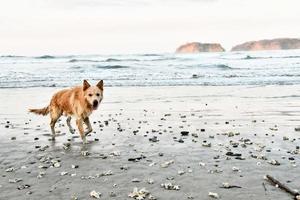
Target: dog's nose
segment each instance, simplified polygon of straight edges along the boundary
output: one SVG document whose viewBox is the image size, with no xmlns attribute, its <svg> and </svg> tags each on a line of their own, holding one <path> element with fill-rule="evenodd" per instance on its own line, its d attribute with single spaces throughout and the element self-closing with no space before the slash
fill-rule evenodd
<svg viewBox="0 0 300 200">
<path fill-rule="evenodd" d="M 96 100 L 93 101 L 93 105 L 95 108 L 98 104 L 98 101 Z"/>
</svg>

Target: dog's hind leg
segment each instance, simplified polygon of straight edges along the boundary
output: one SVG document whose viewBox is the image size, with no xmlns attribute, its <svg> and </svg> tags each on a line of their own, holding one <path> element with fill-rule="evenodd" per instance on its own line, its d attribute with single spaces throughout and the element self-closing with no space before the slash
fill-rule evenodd
<svg viewBox="0 0 300 200">
<path fill-rule="evenodd" d="M 83 120 L 80 118 L 76 120 L 76 123 L 78 127 L 79 132 L 84 144 L 87 143 L 83 127 Z"/>
<path fill-rule="evenodd" d="M 68 116 L 66 122 L 69 128 L 69 130 L 73 135 L 75 131 L 74 130 L 71 125 L 71 116 Z"/>
<path fill-rule="evenodd" d="M 52 135 L 52 139 L 55 140 L 55 134 L 56 136 L 55 129 L 55 125 L 57 121 L 60 117 L 61 116 L 61 112 L 58 110 L 54 108 L 50 110 L 51 121 L 50 124 Z"/>
<path fill-rule="evenodd" d="M 88 117 L 87 116 L 84 120 L 84 122 L 86 125 L 88 129 L 85 133 L 85 135 L 87 135 L 93 131 L 92 128 L 91 124 Z"/>
</svg>

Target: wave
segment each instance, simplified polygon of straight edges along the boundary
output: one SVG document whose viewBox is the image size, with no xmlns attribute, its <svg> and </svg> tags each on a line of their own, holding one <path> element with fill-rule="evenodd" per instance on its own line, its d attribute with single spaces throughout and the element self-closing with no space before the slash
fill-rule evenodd
<svg viewBox="0 0 300 200">
<path fill-rule="evenodd" d="M 82 59 L 70 59 L 72 60 L 67 61 L 71 63 L 80 62 L 101 62 L 96 60 Z"/>
<path fill-rule="evenodd" d="M 57 57 L 49 55 L 48 55 L 45 55 L 36 57 L 34 58 L 38 59 L 53 59 Z"/>
<path fill-rule="evenodd" d="M 140 54 L 140 56 L 162 56 L 162 54 Z"/>
<path fill-rule="evenodd" d="M 142 60 L 134 59 L 129 59 L 131 58 L 125 59 L 119 59 L 113 58 L 109 58 L 103 61 L 106 62 L 115 62 L 130 61 L 140 61 Z"/>
<path fill-rule="evenodd" d="M 215 66 L 215 67 L 220 69 L 225 70 L 237 69 L 238 68 L 234 68 L 227 66 L 229 65 L 222 64 L 218 64 L 213 66 Z"/>
<path fill-rule="evenodd" d="M 118 69 L 127 68 L 131 68 L 129 66 L 117 65 L 108 65 L 100 66 L 102 65 L 99 65 L 95 66 L 96 68 L 105 69 Z"/>
<path fill-rule="evenodd" d="M 0 57 L 3 58 L 21 58 L 25 56 L 23 56 L 9 55 L 1 55 Z"/>
<path fill-rule="evenodd" d="M 275 57 L 277 56 L 262 57 L 258 57 L 247 55 L 247 56 L 243 58 L 241 58 L 246 60 L 253 59 L 267 59 L 278 58 L 282 59 L 295 58 L 300 58 L 300 56 L 279 56 Z"/>
</svg>

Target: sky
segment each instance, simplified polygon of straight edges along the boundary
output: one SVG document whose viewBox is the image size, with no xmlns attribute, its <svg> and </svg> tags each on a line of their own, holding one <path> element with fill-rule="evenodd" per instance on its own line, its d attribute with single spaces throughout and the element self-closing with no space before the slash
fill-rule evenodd
<svg viewBox="0 0 300 200">
<path fill-rule="evenodd" d="M 212 42 L 221 43 L 228 51 L 234 45 L 251 40 L 268 39 L 282 37 L 300 38 L 300 0 L 0 0 L 0 55 L 36 55 L 105 54 L 155 53 L 163 53 L 174 52 L 179 45 L 189 42 Z"/>
</svg>

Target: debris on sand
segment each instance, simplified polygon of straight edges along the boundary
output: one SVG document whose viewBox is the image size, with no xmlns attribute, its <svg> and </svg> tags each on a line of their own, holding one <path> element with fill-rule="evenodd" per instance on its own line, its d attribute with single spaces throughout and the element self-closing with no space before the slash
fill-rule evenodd
<svg viewBox="0 0 300 200">
<path fill-rule="evenodd" d="M 105 171 L 99 174 L 96 174 L 96 178 L 97 176 L 98 178 L 104 176 L 108 176 L 113 175 L 113 172 L 110 170 L 106 171 Z"/>
<path fill-rule="evenodd" d="M 4 171 L 8 172 L 12 172 L 15 171 L 15 168 L 13 167 L 9 167 L 11 168 L 8 168 Z"/>
<path fill-rule="evenodd" d="M 39 179 L 44 177 L 46 173 L 44 172 L 39 172 L 39 175 L 36 177 L 39 178 Z"/>
<path fill-rule="evenodd" d="M 71 147 L 71 143 L 64 143 L 63 145 L 63 149 L 66 150 L 67 150 Z"/>
<path fill-rule="evenodd" d="M 167 190 L 178 190 L 176 191 L 180 190 L 180 186 L 179 185 L 175 185 L 169 182 L 167 183 L 165 183 L 161 184 L 161 187 Z"/>
<path fill-rule="evenodd" d="M 68 172 L 64 171 L 59 174 L 62 176 L 68 175 Z"/>
<path fill-rule="evenodd" d="M 90 192 L 90 196 L 97 199 L 101 199 L 100 198 L 102 194 L 98 192 L 97 192 L 94 190 Z"/>
<path fill-rule="evenodd" d="M 166 168 L 170 166 L 170 165 L 174 163 L 174 160 L 171 160 L 167 161 L 161 164 L 161 166 L 162 168 Z"/>
<path fill-rule="evenodd" d="M 54 167 L 57 168 L 61 167 L 61 164 L 57 161 L 56 160 L 53 164 Z"/>
<path fill-rule="evenodd" d="M 123 165 L 125 166 L 121 166 L 120 169 L 125 171 L 126 170 L 130 169 L 129 168 L 129 166 L 127 165 Z"/>
<path fill-rule="evenodd" d="M 209 172 L 207 173 L 212 174 L 221 173 L 224 171 L 220 169 L 212 169 L 207 171 Z"/>
<path fill-rule="evenodd" d="M 158 136 L 154 136 L 148 139 L 150 140 L 148 141 L 153 142 L 158 142 L 159 141 L 157 137 Z"/>
<path fill-rule="evenodd" d="M 186 171 L 180 170 L 178 171 L 178 175 L 182 175 L 186 173 L 184 172 Z"/>
<path fill-rule="evenodd" d="M 263 160 L 267 160 L 267 157 L 264 155 L 257 155 L 251 154 L 251 157 L 257 159 Z"/>
<path fill-rule="evenodd" d="M 131 158 L 128 158 L 128 161 L 137 162 L 147 157 L 143 155 L 140 156 Z"/>
<path fill-rule="evenodd" d="M 226 155 L 229 156 L 241 156 L 243 155 L 239 153 L 227 152 Z"/>
<path fill-rule="evenodd" d="M 14 183 L 21 182 L 23 180 L 20 178 L 16 178 L 14 179 L 9 179 L 8 183 L 9 182 L 10 183 Z"/>
<path fill-rule="evenodd" d="M 189 135 L 189 131 L 181 131 L 181 135 L 184 136 L 188 136 Z"/>
<path fill-rule="evenodd" d="M 147 183 L 150 184 L 154 184 L 154 180 L 150 178 L 148 180 L 147 178 Z"/>
<path fill-rule="evenodd" d="M 208 196 L 216 199 L 219 199 L 219 197 L 218 193 L 210 192 L 209 192 Z"/>
<path fill-rule="evenodd" d="M 111 156 L 120 156 L 121 154 L 121 152 L 119 151 L 114 151 L 109 154 Z"/>
<path fill-rule="evenodd" d="M 79 168 L 79 165 L 76 165 L 72 164 L 71 167 L 73 169 Z"/>
<path fill-rule="evenodd" d="M 241 186 L 233 185 L 232 185 L 227 182 L 222 183 L 222 186 L 219 187 L 222 188 L 227 189 L 236 188 L 243 188 Z"/>
<path fill-rule="evenodd" d="M 138 182 L 141 182 L 141 180 L 137 178 L 134 178 L 130 181 L 136 183 Z"/>
<path fill-rule="evenodd" d="M 269 163 L 269 164 L 277 166 L 280 165 L 280 162 L 274 159 L 271 160 L 267 162 Z"/>
<path fill-rule="evenodd" d="M 91 154 L 87 151 L 81 151 L 81 155 L 87 157 L 85 156 L 89 156 Z"/>
<path fill-rule="evenodd" d="M 205 140 L 202 142 L 202 146 L 205 147 L 211 147 L 211 143 L 210 143 Z"/>
<path fill-rule="evenodd" d="M 233 166 L 232 169 L 232 171 L 237 172 L 241 172 L 241 170 L 237 167 Z"/>
<path fill-rule="evenodd" d="M 22 185 L 21 185 L 16 188 L 19 190 L 21 190 L 26 189 L 30 187 L 30 185 L 26 184 Z"/>
<path fill-rule="evenodd" d="M 300 195 L 299 191 L 289 188 L 288 186 L 280 182 L 280 181 L 269 175 L 265 175 L 267 176 L 264 176 L 264 179 L 268 181 L 276 187 L 279 188 L 284 191 L 292 195 L 293 197 L 294 195 L 294 199 L 298 200 L 300 196 Z"/>
<path fill-rule="evenodd" d="M 137 200 L 141 200 L 146 199 L 147 195 L 150 200 L 150 195 L 151 196 L 151 198 L 153 200 L 157 198 L 153 198 L 153 196 L 151 195 L 149 194 L 151 193 L 144 188 L 143 188 L 139 190 L 136 186 L 133 190 L 133 192 L 129 193 L 128 196 Z"/>
<path fill-rule="evenodd" d="M 236 132 L 238 133 L 230 132 L 226 132 L 228 133 L 223 133 L 221 134 L 229 137 L 234 137 L 236 135 L 240 135 L 240 133 Z"/>
</svg>

